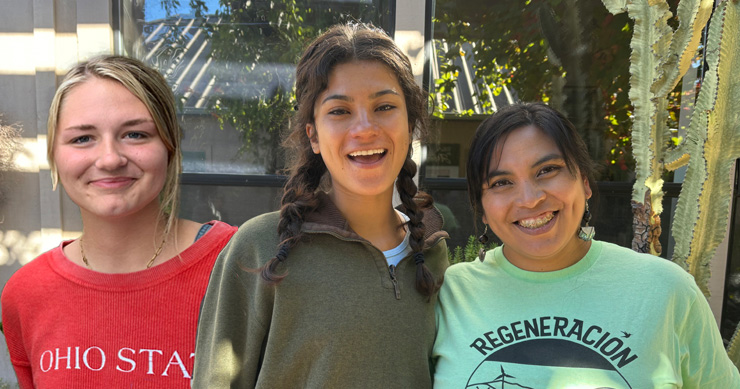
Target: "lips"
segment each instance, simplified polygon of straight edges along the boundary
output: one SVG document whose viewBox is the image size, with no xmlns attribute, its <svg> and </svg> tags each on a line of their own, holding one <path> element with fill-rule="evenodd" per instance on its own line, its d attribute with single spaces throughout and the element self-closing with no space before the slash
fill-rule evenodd
<svg viewBox="0 0 740 389">
<path fill-rule="evenodd" d="M 131 177 L 109 177 L 107 178 L 103 178 L 91 180 L 90 184 L 97 187 L 107 189 L 114 189 L 124 187 L 132 183 L 135 179 Z"/>
<path fill-rule="evenodd" d="M 522 219 L 515 222 L 518 226 L 528 229 L 536 229 L 546 225 L 548 223 L 555 217 L 556 212 L 547 212 L 532 218 Z"/>
<path fill-rule="evenodd" d="M 379 149 L 373 149 L 353 151 L 347 155 L 353 161 L 365 164 L 370 164 L 378 161 L 384 157 L 387 153 L 387 149 L 377 148 Z"/>
</svg>

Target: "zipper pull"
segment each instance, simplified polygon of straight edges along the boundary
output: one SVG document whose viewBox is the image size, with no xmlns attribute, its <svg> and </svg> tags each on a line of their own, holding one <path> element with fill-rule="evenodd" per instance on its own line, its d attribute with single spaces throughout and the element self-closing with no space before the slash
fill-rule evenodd
<svg viewBox="0 0 740 389">
<path fill-rule="evenodd" d="M 400 292 L 398 282 L 395 273 L 395 269 L 396 269 L 395 265 L 390 265 L 389 268 L 390 277 L 392 282 L 394 286 L 396 300 L 400 300 Z"/>
</svg>

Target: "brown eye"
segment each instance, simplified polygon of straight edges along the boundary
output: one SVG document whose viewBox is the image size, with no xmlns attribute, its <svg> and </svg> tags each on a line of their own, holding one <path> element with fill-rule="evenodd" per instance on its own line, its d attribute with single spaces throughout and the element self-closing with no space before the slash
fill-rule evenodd
<svg viewBox="0 0 740 389">
<path fill-rule="evenodd" d="M 556 172 L 562 169 L 562 167 L 553 165 L 551 166 L 547 166 L 541 169 L 539 173 L 539 175 L 544 175 L 549 173 Z"/>
<path fill-rule="evenodd" d="M 499 180 L 498 180 L 491 182 L 488 184 L 488 188 L 499 188 L 504 187 L 511 184 L 511 181 L 503 179 Z"/>
<path fill-rule="evenodd" d="M 329 115 L 340 115 L 346 114 L 350 113 L 346 110 L 342 108 L 335 108 L 337 109 L 333 109 L 328 112 Z"/>
</svg>

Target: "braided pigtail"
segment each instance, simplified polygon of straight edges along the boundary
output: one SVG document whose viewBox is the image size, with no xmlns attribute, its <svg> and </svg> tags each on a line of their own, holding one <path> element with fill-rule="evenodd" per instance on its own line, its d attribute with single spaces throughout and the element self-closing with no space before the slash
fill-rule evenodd
<svg viewBox="0 0 740 389">
<path fill-rule="evenodd" d="M 311 155 L 306 163 L 298 167 L 290 176 L 286 184 L 281 201 L 280 219 L 278 225 L 278 233 L 281 241 L 276 255 L 267 262 L 261 269 L 261 277 L 270 284 L 279 284 L 287 273 L 277 274 L 277 266 L 285 261 L 290 251 L 300 240 L 302 236 L 301 228 L 304 221 L 304 215 L 311 213 L 318 207 L 319 201 L 316 192 L 326 168 L 320 156 Z"/>
<path fill-rule="evenodd" d="M 417 187 L 413 180 L 417 170 L 417 166 L 411 158 L 410 151 L 396 181 L 396 188 L 403 205 L 404 205 L 406 214 L 410 219 L 408 223 L 409 233 L 409 241 L 413 254 L 413 258 L 417 268 L 416 281 L 416 287 L 419 292 L 426 296 L 431 296 L 438 291 L 440 284 L 435 280 L 434 276 L 425 263 L 424 255 L 422 251 L 424 242 L 425 227 L 422 221 L 423 213 L 415 198 L 418 191 Z M 431 203 L 429 196 L 423 193 L 427 205 Z"/>
</svg>

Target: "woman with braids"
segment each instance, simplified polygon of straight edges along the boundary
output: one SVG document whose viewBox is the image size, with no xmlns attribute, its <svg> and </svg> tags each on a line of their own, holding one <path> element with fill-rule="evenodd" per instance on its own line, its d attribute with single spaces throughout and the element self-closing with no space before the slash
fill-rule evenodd
<svg viewBox="0 0 740 389">
<path fill-rule="evenodd" d="M 118 56 L 102 56 L 76 65 L 66 75 L 53 98 L 48 119 L 48 157 L 54 187 L 59 181 L 71 200 L 80 207 L 83 234 L 77 239 L 66 241 L 20 268 L 6 284 L 2 294 L 2 321 L 11 360 L 21 388 L 185 388 L 190 387 L 198 313 L 212 267 L 220 251 L 237 229 L 219 221 L 203 224 L 177 218 L 181 164 L 181 129 L 178 123 L 173 95 L 165 80 L 158 72 L 135 60 Z"/>
<path fill-rule="evenodd" d="M 193 388 L 251 387 L 270 388 L 335 388 L 370 387 L 431 388 L 430 356 L 435 332 L 434 302 L 447 263 L 446 233 L 439 230 L 443 219 L 427 200 L 419 201 L 413 178 L 417 168 L 410 157 L 413 132 L 425 131 L 427 101 L 413 78 L 409 60 L 384 32 L 363 24 L 334 26 L 310 44 L 297 65 L 296 89 L 297 109 L 292 130 L 285 142 L 292 160 L 280 211 L 256 217 L 243 225 L 217 260 L 204 301 L 199 324 Z M 402 204 L 397 210 L 392 207 L 394 182 Z M 244 269 L 261 269 L 250 273 Z"/>
<path fill-rule="evenodd" d="M 594 167 L 584 143 L 573 125 L 560 113 L 541 103 L 524 103 L 503 107 L 479 126 L 472 140 L 467 168 L 468 187 L 471 204 L 503 245 L 482 254 L 480 260 L 452 266 L 447 273 L 437 306 L 438 332 L 434 347 L 435 370 L 434 385 L 435 389 L 488 387 L 527 388 L 685 388 L 718 389 L 740 388 L 740 375 L 727 356 L 716 323 L 705 297 L 687 272 L 666 260 L 593 239 L 594 231 L 589 225 L 596 186 L 593 177 Z"/>
</svg>

